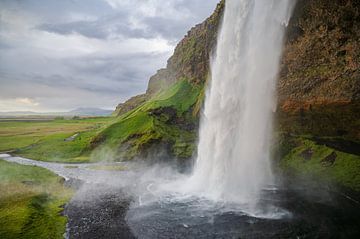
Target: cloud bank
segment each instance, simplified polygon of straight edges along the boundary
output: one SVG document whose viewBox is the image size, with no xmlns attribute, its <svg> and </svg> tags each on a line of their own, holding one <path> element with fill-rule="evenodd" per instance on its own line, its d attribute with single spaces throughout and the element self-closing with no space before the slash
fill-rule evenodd
<svg viewBox="0 0 360 239">
<path fill-rule="evenodd" d="M 0 3 L 0 111 L 24 110 L 41 111 L 57 111 L 68 110 L 79 107 L 91 107 L 114 108 L 116 104 L 125 100 L 131 96 L 145 91 L 148 79 L 158 69 L 165 66 L 167 58 L 171 55 L 176 44 L 186 33 L 190 27 L 204 20 L 215 8 L 217 0 L 172 0 L 166 1 L 152 0 L 3 0 Z"/>
</svg>

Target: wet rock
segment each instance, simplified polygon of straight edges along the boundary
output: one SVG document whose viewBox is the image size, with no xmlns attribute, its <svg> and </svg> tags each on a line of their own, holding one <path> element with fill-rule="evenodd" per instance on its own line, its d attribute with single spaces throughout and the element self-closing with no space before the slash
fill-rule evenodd
<svg viewBox="0 0 360 239">
<path fill-rule="evenodd" d="M 306 161 L 311 160 L 313 154 L 313 150 L 310 148 L 309 148 L 305 150 L 300 153 L 300 156 Z"/>
<path fill-rule="evenodd" d="M 325 157 L 321 162 L 323 166 L 328 167 L 333 165 L 334 164 L 337 157 L 337 154 L 334 152 L 332 152 L 332 153 Z"/>
</svg>

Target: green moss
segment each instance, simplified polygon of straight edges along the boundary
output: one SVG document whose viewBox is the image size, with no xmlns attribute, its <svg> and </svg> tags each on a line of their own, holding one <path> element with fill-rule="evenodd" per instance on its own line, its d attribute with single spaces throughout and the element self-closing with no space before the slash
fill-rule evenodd
<svg viewBox="0 0 360 239">
<path fill-rule="evenodd" d="M 134 112 L 143 111 L 148 111 L 152 109 L 167 107 L 172 107 L 177 110 L 178 115 L 182 114 L 190 108 L 196 102 L 198 97 L 201 90 L 201 86 L 191 84 L 187 81 L 188 80 L 184 78 L 174 84 L 166 90 L 159 93 L 143 105 Z"/>
<path fill-rule="evenodd" d="M 360 156 L 350 154 L 338 151 L 323 145 L 318 145 L 310 140 L 302 138 L 297 138 L 298 146 L 295 146 L 281 161 L 281 166 L 284 170 L 293 172 L 301 175 L 312 176 L 318 179 L 334 183 L 341 186 L 349 188 L 353 190 L 360 191 Z M 328 162 L 325 160 L 335 154 L 337 158 L 332 162 Z M 309 152 L 310 158 L 304 157 L 304 152 Z"/>
<path fill-rule="evenodd" d="M 0 160 L 0 238 L 56 238 L 63 238 L 67 221 L 65 217 L 61 216 L 62 207 L 70 198 L 72 194 L 71 190 L 63 186 L 63 180 L 49 171 L 48 170 L 32 166 L 25 166 L 7 162 Z"/>
<path fill-rule="evenodd" d="M 122 142 L 132 135 L 138 134 L 142 134 L 148 132 L 150 132 L 153 127 L 153 119 L 149 116 L 147 112 L 139 111 L 123 119 L 118 122 L 111 125 L 104 130 L 101 135 L 106 138 L 106 143 L 112 146 L 116 145 Z"/>
<path fill-rule="evenodd" d="M 192 114 L 195 117 L 199 117 L 201 109 L 203 105 L 205 99 L 206 85 L 202 87 L 201 88 L 201 89 L 199 93 L 199 95 L 195 104 L 194 107 Z"/>
<path fill-rule="evenodd" d="M 143 104 L 131 111 L 119 117 L 117 122 L 111 125 L 101 132 L 95 139 L 94 144 L 97 148 L 100 144 L 104 147 L 109 147 L 118 152 L 117 156 L 121 159 L 131 159 L 144 153 L 155 144 L 170 146 L 170 153 L 179 157 L 190 157 L 194 149 L 195 134 L 192 128 L 188 129 L 184 124 L 194 124 L 197 120 L 192 114 L 192 108 L 196 103 L 202 87 L 189 83 L 185 78 L 174 84 L 166 90 L 160 92 Z"/>
</svg>

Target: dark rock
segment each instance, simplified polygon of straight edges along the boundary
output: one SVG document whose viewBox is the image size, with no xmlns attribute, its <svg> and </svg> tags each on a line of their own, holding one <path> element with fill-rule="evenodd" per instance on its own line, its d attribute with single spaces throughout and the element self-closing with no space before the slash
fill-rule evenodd
<svg viewBox="0 0 360 239">
<path fill-rule="evenodd" d="M 117 117 L 118 116 L 122 115 L 134 109 L 142 104 L 147 100 L 149 96 L 146 94 L 140 94 L 142 95 L 138 95 L 131 98 L 125 102 L 124 103 L 120 103 L 116 108 L 114 113 Z"/>
<path fill-rule="evenodd" d="M 332 166 L 334 164 L 337 157 L 337 154 L 334 152 L 333 152 L 327 156 L 323 159 L 321 161 L 322 165 L 326 167 Z"/>
<path fill-rule="evenodd" d="M 313 150 L 310 148 L 309 148 L 305 150 L 300 153 L 300 155 L 303 159 L 307 161 L 310 160 L 311 160 L 313 154 Z"/>
<path fill-rule="evenodd" d="M 343 152 L 360 156 L 360 144 L 356 142 L 339 138 L 340 139 L 332 138 L 333 139 L 325 138 L 313 137 L 312 140 L 316 142 L 316 144 L 320 145 L 324 145 L 335 150 Z"/>
<path fill-rule="evenodd" d="M 164 116 L 165 118 L 165 122 L 170 123 L 175 123 L 177 116 L 177 110 L 172 107 L 159 107 L 161 108 L 154 109 L 149 111 L 150 114 L 159 117 L 157 118 L 161 118 L 161 116 Z"/>
</svg>

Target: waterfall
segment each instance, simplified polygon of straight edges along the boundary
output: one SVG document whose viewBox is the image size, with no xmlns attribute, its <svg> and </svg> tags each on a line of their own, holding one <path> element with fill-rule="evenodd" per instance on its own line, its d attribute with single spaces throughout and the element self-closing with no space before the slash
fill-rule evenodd
<svg viewBox="0 0 360 239">
<path fill-rule="evenodd" d="M 198 150 L 198 157 L 194 166 L 194 170 L 187 187 L 215 200 L 240 203 L 256 203 L 262 190 L 274 181 L 271 169 L 270 154 L 270 145 L 272 130 L 272 115 L 275 104 L 274 96 L 285 28 L 289 20 L 295 0 L 226 0 L 226 6 L 222 26 L 219 33 L 217 47 L 211 63 L 211 80 L 206 94 L 204 110 L 201 121 L 200 128 Z"/>
</svg>

